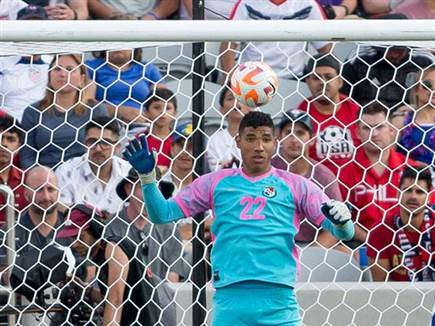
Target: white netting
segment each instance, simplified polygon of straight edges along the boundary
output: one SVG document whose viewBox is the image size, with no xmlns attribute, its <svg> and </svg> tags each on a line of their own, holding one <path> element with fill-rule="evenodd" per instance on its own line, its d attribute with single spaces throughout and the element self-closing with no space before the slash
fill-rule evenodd
<svg viewBox="0 0 435 326">
<path fill-rule="evenodd" d="M 42 324 L 101 325 L 103 316 L 111 320 L 118 316 L 125 324 L 142 323 L 149 318 L 168 325 L 192 325 L 192 247 L 192 222 L 153 226 L 142 214 L 141 191 L 135 175 L 129 173 L 130 165 L 119 156 L 128 138 L 147 129 L 150 146 L 159 150 L 158 164 L 162 174 L 160 188 L 169 198 L 190 183 L 195 159 L 191 146 L 183 140 L 191 135 L 192 105 L 192 43 L 67 43 L 12 43 L 3 48 L 0 63 L 0 94 L 3 111 L 15 117 L 21 123 L 9 125 L 5 114 L 1 115 L 0 177 L 12 189 L 15 206 L 6 205 L 1 212 L 4 225 L 2 235 L 3 300 L 0 315 L 15 312 L 17 316 L 16 324 L 29 325 Z M 431 283 L 418 281 L 433 281 L 433 250 L 435 243 L 433 220 L 425 181 L 413 181 L 400 186 L 399 177 L 411 159 L 434 167 L 434 58 L 430 48 L 362 43 L 332 43 L 327 57 L 319 57 L 311 44 L 282 43 L 275 45 L 273 62 L 281 76 L 278 95 L 261 111 L 271 114 L 277 127 L 281 145 L 273 160 L 273 165 L 309 177 L 331 197 L 349 203 L 358 228 L 355 240 L 348 243 L 338 243 L 324 231 L 320 231 L 307 220 L 302 220 L 297 243 L 301 250 L 301 273 L 297 289 L 303 323 L 307 325 L 421 325 L 430 322 L 434 291 Z M 220 43 L 205 43 L 206 73 L 203 77 L 205 129 L 200 131 L 206 140 L 205 157 L 208 171 L 236 166 L 242 160 L 233 140 L 244 108 L 236 107 L 234 96 L 222 83 L 227 77 L 221 60 L 234 50 L 233 61 L 252 54 L 272 53 L 270 47 L 255 43 L 220 53 Z M 408 230 L 394 233 L 399 199 L 405 212 L 426 205 L 428 213 L 413 233 Z M 208 262 L 212 245 L 210 233 L 211 218 L 207 216 L 204 259 Z M 308 111 L 311 121 L 292 124 L 297 108 Z M 75 262 L 68 249 L 78 227 L 84 230 L 79 242 L 74 242 Z M 105 223 L 94 223 L 87 228 L 85 214 L 97 214 Z M 375 283 L 387 276 L 405 283 Z M 105 212 L 100 216 L 95 210 L 76 205 L 88 203 Z M 207 319 L 211 320 L 211 298 L 209 294 Z M 36 305 L 21 311 L 15 304 Z M 41 56 L 20 57 L 25 54 L 45 54 Z M 102 234 L 106 242 L 95 243 Z M 65 211 L 65 221 L 56 211 Z M 57 53 L 80 53 L 72 56 Z M 415 182 L 419 186 L 407 191 Z"/>
</svg>

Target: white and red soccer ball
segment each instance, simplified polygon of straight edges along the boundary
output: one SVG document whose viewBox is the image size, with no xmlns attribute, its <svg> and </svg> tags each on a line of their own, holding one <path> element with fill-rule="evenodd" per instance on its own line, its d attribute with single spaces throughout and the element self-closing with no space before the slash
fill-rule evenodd
<svg viewBox="0 0 435 326">
<path fill-rule="evenodd" d="M 279 82 L 276 74 L 268 64 L 261 62 L 246 62 L 240 64 L 231 76 L 231 88 L 240 103 L 254 108 L 266 105 L 277 92 Z"/>
</svg>

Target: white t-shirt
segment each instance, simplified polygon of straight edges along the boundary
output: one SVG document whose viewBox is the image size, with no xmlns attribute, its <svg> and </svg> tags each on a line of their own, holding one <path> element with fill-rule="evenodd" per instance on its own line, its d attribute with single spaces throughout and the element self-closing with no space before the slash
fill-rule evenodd
<svg viewBox="0 0 435 326">
<path fill-rule="evenodd" d="M 112 171 L 110 179 L 106 184 L 97 178 L 91 169 L 88 160 L 88 154 L 84 155 L 70 159 L 58 167 L 55 172 L 58 179 L 58 183 L 60 191 L 60 202 L 67 206 L 71 206 L 75 204 L 79 204 L 88 203 L 102 210 L 107 211 L 112 214 L 116 214 L 122 206 L 123 202 L 116 192 L 116 188 L 119 182 L 126 177 L 131 166 L 128 162 L 116 156 L 112 156 Z"/>
<path fill-rule="evenodd" d="M 205 18 L 208 20 L 220 20 L 231 19 L 232 13 L 234 6 L 239 0 L 206 0 L 204 6 L 205 7 L 204 12 Z M 180 2 L 180 7 L 179 11 L 180 19 L 191 19 L 190 15 L 187 12 L 187 10 L 184 5 L 183 1 Z"/>
<path fill-rule="evenodd" d="M 158 0 L 101 0 L 102 3 L 110 7 L 115 11 L 124 14 L 129 14 L 133 15 L 137 17 L 141 17 L 153 10 Z"/>
<path fill-rule="evenodd" d="M 210 171 L 214 171 L 222 169 L 223 165 L 229 162 L 235 158 L 241 162 L 241 157 L 240 150 L 236 144 L 235 138 L 231 136 L 227 129 L 220 129 L 213 134 L 210 138 L 207 147 L 207 159 Z"/>
<path fill-rule="evenodd" d="M 15 20 L 17 19 L 17 15 L 20 10 L 28 6 L 28 4 L 23 1 L 19 0 L 0 0 L 0 20 Z"/>
<path fill-rule="evenodd" d="M 306 46 L 305 42 L 253 42 L 251 43 L 242 43 L 241 49 L 243 50 L 239 58 L 240 62 L 253 61 L 263 61 L 268 63 L 280 77 L 287 78 L 293 78 L 301 76 L 308 57 L 306 53 Z M 315 0 L 288 0 L 279 5 L 275 4 L 269 0 L 257 1 L 259 0 L 241 0 L 236 6 L 234 17 L 237 20 L 264 20 L 268 19 L 277 20 L 323 20 L 324 18 L 322 10 Z M 319 49 L 325 46 L 328 42 L 311 42 L 315 49 Z"/>
<path fill-rule="evenodd" d="M 48 80 L 48 76 L 49 64 L 41 60 L 30 63 L 30 59 L 21 57 L 13 56 L 15 57 L 8 57 L 0 58 L 0 93 L 1 107 L 9 114 L 19 121 L 21 121 L 24 110 L 30 105 L 40 101 L 44 96 Z"/>
</svg>

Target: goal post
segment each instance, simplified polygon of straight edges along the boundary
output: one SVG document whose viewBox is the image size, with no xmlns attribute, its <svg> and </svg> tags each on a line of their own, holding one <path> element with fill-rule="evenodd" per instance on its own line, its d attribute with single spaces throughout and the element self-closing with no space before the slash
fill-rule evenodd
<svg viewBox="0 0 435 326">
<path fill-rule="evenodd" d="M 363 46 L 374 45 L 387 49 L 395 45 L 433 54 L 435 50 L 435 25 L 431 20 L 329 20 L 325 21 L 4 21 L 0 21 L 0 59 L 36 54 L 51 55 L 70 53 L 83 53 L 82 64 L 86 65 L 93 51 L 111 51 L 141 48 L 147 64 L 151 63 L 160 69 L 161 80 L 151 82 L 151 93 L 160 83 L 174 92 L 178 102 L 178 111 L 174 123 L 176 127 L 186 121 L 192 122 L 194 131 L 193 169 L 198 176 L 208 169 L 209 142 L 216 133 L 224 129 L 228 114 L 221 111 L 220 94 L 225 88 L 216 78 L 212 79 L 213 72 L 227 78 L 220 66 L 219 42 L 303 42 L 307 61 L 313 54 L 306 44 L 312 41 L 332 41 L 332 54 L 342 65 L 359 56 L 359 51 Z M 346 256 L 332 248 L 315 247 L 325 249 L 321 252 L 310 252 L 310 246 L 301 245 L 302 257 L 308 260 L 302 262 L 305 281 L 297 284 L 296 291 L 301 307 L 303 322 L 307 325 L 331 324 L 336 325 L 389 325 L 406 324 L 419 325 L 428 324 L 431 319 L 435 293 L 431 282 L 371 282 L 367 266 L 361 266 L 358 260 L 359 247 Z M 205 276 L 202 270 L 208 259 L 204 239 L 196 235 L 204 231 L 204 225 L 196 225 L 200 218 L 194 223 L 193 239 L 184 241 L 183 246 L 187 253 L 189 245 L 194 244 L 193 259 L 181 254 L 179 261 L 191 263 L 199 261 L 184 277 L 184 281 L 170 285 L 175 292 L 174 300 L 177 312 L 177 325 L 199 325 L 202 319 L 211 320 L 211 303 L 213 290 L 209 281 L 204 288 Z M 283 78 L 277 95 L 264 112 L 270 113 L 277 124 L 288 109 L 292 109 L 311 96 L 310 90 L 302 76 L 290 80 Z M 107 100 L 110 84 L 101 86 L 94 75 L 92 82 L 103 89 L 101 103 Z M 191 318 L 190 314 L 196 304 L 202 306 L 202 313 Z M 408 82 L 406 92 L 411 91 L 419 80 L 413 80 Z M 0 95 L 5 104 L 9 92 L 2 93 L 0 83 Z M 318 259 L 314 265 L 307 259 L 310 254 Z M 14 293 L 9 287 L 2 287 L 3 292 Z M 42 122 L 25 131 L 26 136 Z M 169 170 L 177 157 L 170 157 Z M 194 280 L 192 270 L 198 274 L 203 274 Z M 145 98 L 139 105 L 141 109 L 146 102 Z M 123 122 L 127 127 L 133 122 Z M 178 261 L 165 264 L 176 265 Z M 73 307 L 64 307 L 68 311 Z M 120 82 L 127 83 L 118 77 Z"/>
</svg>

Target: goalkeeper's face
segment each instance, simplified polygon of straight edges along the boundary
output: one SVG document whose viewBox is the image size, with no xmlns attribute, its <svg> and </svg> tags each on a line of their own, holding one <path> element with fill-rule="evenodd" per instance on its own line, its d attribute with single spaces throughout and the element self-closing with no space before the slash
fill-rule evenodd
<svg viewBox="0 0 435 326">
<path fill-rule="evenodd" d="M 250 176 L 258 176 L 270 170 L 272 157 L 276 150 L 277 143 L 277 139 L 274 135 L 274 130 L 268 126 L 261 126 L 256 128 L 252 127 L 248 127 L 244 128 L 241 134 L 236 137 L 237 144 L 240 149 L 243 162 L 243 167 L 246 173 Z"/>
</svg>

